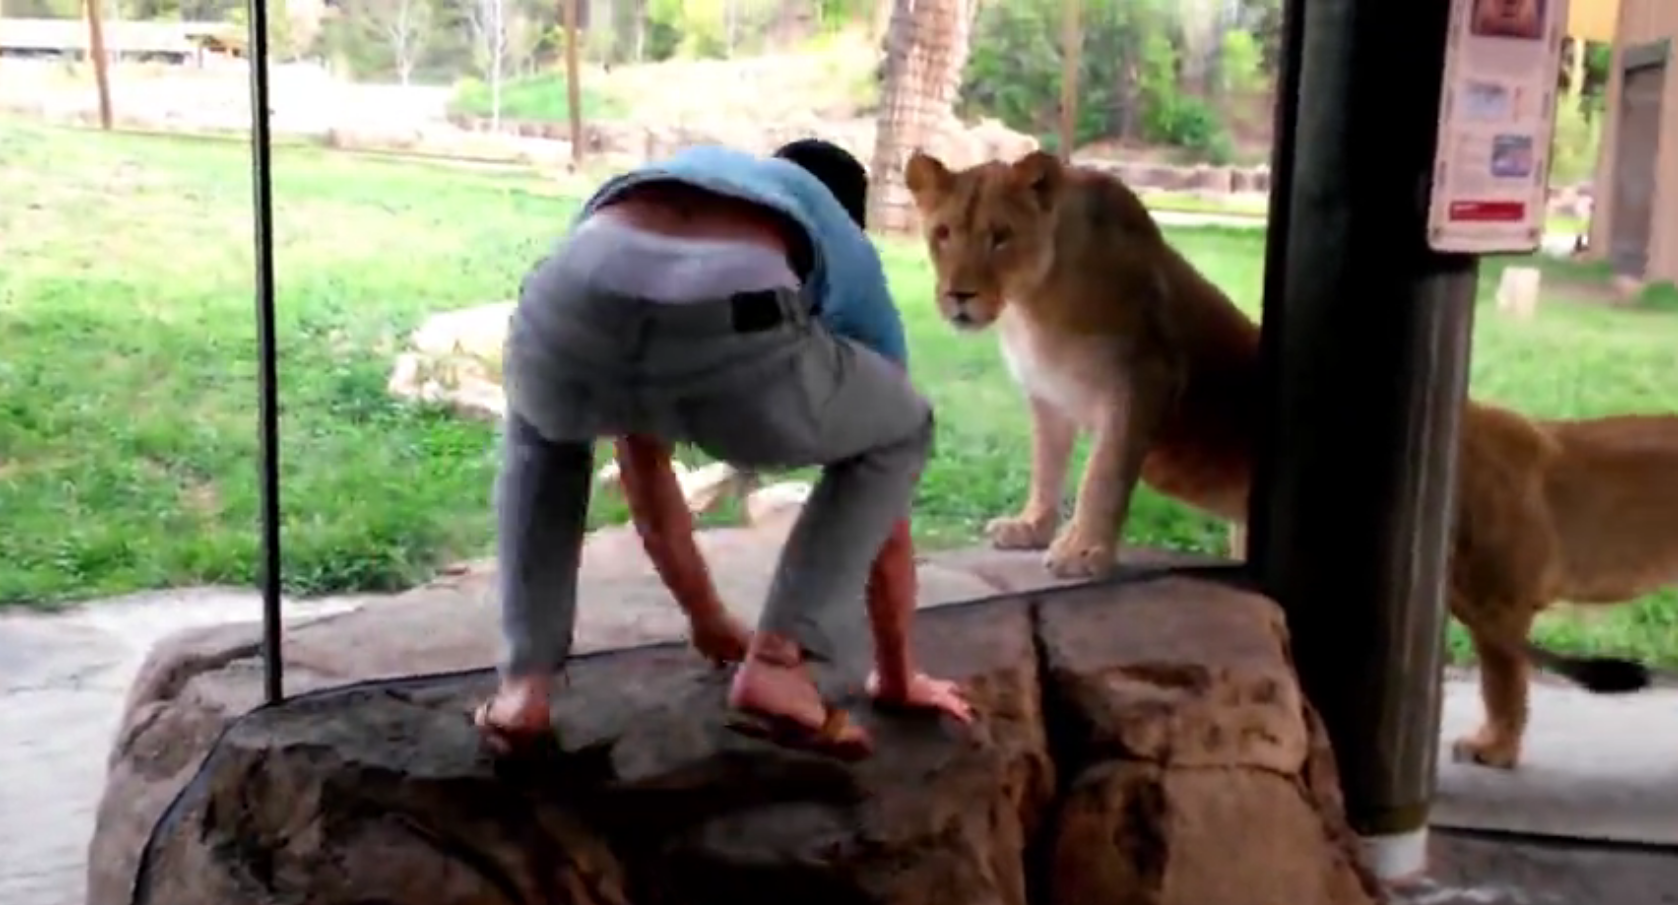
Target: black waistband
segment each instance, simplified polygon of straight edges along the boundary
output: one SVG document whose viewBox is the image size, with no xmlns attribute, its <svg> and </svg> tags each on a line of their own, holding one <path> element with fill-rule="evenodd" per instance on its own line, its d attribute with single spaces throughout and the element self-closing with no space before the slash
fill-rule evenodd
<svg viewBox="0 0 1678 905">
<path fill-rule="evenodd" d="M 797 302 L 802 301 L 801 297 L 783 301 L 781 293 L 775 290 L 761 290 L 749 292 L 738 293 L 730 297 L 729 302 L 733 329 L 739 333 L 753 333 L 774 329 L 786 323 L 790 318 L 787 308 L 787 301 Z"/>
</svg>

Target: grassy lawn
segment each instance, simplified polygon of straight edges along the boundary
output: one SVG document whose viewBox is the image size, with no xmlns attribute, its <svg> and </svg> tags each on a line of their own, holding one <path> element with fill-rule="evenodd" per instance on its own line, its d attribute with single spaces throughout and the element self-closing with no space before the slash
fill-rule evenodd
<svg viewBox="0 0 1678 905">
<path fill-rule="evenodd" d="M 520 121 L 569 122 L 569 107 L 566 78 L 561 74 L 543 73 L 531 76 L 509 79 L 502 84 L 500 113 L 504 119 Z M 482 117 L 490 117 L 494 100 L 489 85 L 479 79 L 466 79 L 457 86 L 449 105 L 450 112 Z M 617 95 L 588 85 L 579 78 L 582 115 L 587 120 L 622 116 L 629 106 Z"/>
<path fill-rule="evenodd" d="M 43 605 L 148 587 L 253 580 L 256 549 L 254 362 L 246 156 L 242 145 L 54 131 L 0 121 L 0 347 L 0 605 Z M 394 402 L 384 391 L 391 361 L 407 332 L 428 312 L 506 298 L 566 224 L 574 202 L 554 197 L 531 178 L 363 160 L 311 149 L 284 148 L 276 162 L 286 580 L 293 593 L 397 588 L 423 579 L 442 562 L 484 552 L 491 537 L 488 499 L 495 459 L 493 429 Z M 989 337 L 961 337 L 940 325 L 930 301 L 930 273 L 918 245 L 892 243 L 883 250 L 912 335 L 917 374 L 940 408 L 940 450 L 919 491 L 917 526 L 929 545 L 971 543 L 985 520 L 1020 504 L 1028 475 L 1027 418 Z M 1474 370 L 1476 393 L 1544 416 L 1678 409 L 1678 310 L 1622 311 L 1566 302 L 1566 280 L 1596 280 L 1590 271 L 1547 262 L 1555 290 L 1537 320 L 1518 324 L 1481 311 Z M 1634 651 L 1678 663 L 1678 595 L 1584 619 L 1562 612 L 1546 620 L 1545 635 L 1571 648 Z M 1173 239 L 1250 310 L 1257 309 L 1262 236 L 1251 230 L 1177 230 Z M 1223 527 L 1144 490 L 1127 531 L 1132 543 L 1222 551 Z M 601 501 L 595 521 L 622 519 L 620 505 Z M 1484 286 L 1495 285 L 1497 265 L 1488 265 Z"/>
</svg>

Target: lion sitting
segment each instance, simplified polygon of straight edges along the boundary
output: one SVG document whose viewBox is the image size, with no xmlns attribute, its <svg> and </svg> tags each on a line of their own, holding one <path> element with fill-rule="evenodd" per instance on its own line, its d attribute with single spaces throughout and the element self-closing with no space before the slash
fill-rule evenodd
<svg viewBox="0 0 1678 905">
<path fill-rule="evenodd" d="M 1008 368 L 1030 400 L 1033 442 L 1031 492 L 1020 515 L 991 521 L 986 532 L 999 548 L 1047 548 L 1047 566 L 1058 577 L 1090 577 L 1107 572 L 1114 560 L 1118 532 L 1139 477 L 1166 493 L 1228 519 L 1244 520 L 1250 468 L 1246 450 L 1254 425 L 1247 420 L 1259 402 L 1247 366 L 1258 354 L 1258 335 L 1250 320 L 1167 244 L 1141 202 L 1121 182 L 1091 171 L 1064 168 L 1055 156 L 1037 151 L 1012 165 L 994 162 L 953 173 L 931 156 L 918 154 L 908 163 L 907 182 L 925 221 L 939 285 L 938 305 L 958 329 L 977 330 L 997 323 Z M 1067 464 L 1080 427 L 1094 439 L 1071 519 L 1063 529 L 1058 524 Z"/>
<path fill-rule="evenodd" d="M 1058 576 L 1097 576 L 1109 571 L 1137 481 L 1235 523 L 1245 522 L 1260 380 L 1258 326 L 1168 244 L 1140 200 L 1119 179 L 1038 152 L 1011 163 L 991 162 L 954 172 L 929 155 L 914 154 L 905 176 L 924 223 L 942 314 L 960 330 L 998 326 L 1006 366 L 1028 396 L 1033 424 L 1031 490 L 1021 513 L 991 521 L 987 533 L 998 548 L 1047 548 L 1046 566 Z M 1533 646 L 1527 638 L 1536 614 L 1555 601 L 1618 603 L 1678 580 L 1678 416 L 1630 416 L 1574 421 L 1533 421 L 1510 411 L 1470 401 L 1463 415 L 1456 525 L 1449 579 L 1449 609 L 1468 628 L 1480 660 L 1486 723 L 1454 747 L 1456 758 L 1504 768 L 1516 765 L 1526 720 L 1528 662 L 1534 660 L 1600 692 L 1628 690 L 1648 684 L 1648 670 L 1629 661 L 1568 657 Z M 1060 526 L 1059 511 L 1072 446 L 1080 428 L 1094 435 L 1070 522 Z"/>
</svg>

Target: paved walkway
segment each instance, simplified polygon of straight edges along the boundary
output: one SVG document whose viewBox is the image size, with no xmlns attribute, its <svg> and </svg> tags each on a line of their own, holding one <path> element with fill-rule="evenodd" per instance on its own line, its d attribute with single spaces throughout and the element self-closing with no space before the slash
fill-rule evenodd
<svg viewBox="0 0 1678 905">
<path fill-rule="evenodd" d="M 0 615 L 0 903 L 7 905 L 84 905 L 85 860 L 104 780 L 105 762 L 130 681 L 155 642 L 179 630 L 253 618 L 261 611 L 257 596 L 242 590 L 203 589 L 139 595 L 57 616 Z M 345 601 L 291 604 L 287 612 L 301 616 L 345 608 Z"/>
<path fill-rule="evenodd" d="M 140 595 L 56 616 L 0 615 L 0 903 L 7 905 L 84 905 L 84 862 L 103 783 L 106 758 L 130 680 L 154 642 L 178 630 L 254 618 L 260 609 L 256 597 L 248 591 L 205 589 Z M 1580 832 L 1608 838 L 1653 834 L 1678 843 L 1678 759 L 1678 692 L 1661 691 L 1615 699 L 1593 698 L 1566 687 L 1542 685 L 1535 688 L 1534 725 L 1526 771 L 1508 776 L 1442 763 L 1439 822 L 1447 825 Z M 1448 681 L 1445 698 L 1446 736 L 1462 732 L 1479 718 L 1477 694 L 1469 682 Z M 354 599 L 288 604 L 288 615 L 306 617 L 355 606 Z"/>
</svg>

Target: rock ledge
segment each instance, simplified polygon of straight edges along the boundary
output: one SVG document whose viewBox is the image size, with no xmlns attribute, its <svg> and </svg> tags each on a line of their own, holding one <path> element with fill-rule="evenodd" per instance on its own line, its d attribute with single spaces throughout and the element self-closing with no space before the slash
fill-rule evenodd
<svg viewBox="0 0 1678 905">
<path fill-rule="evenodd" d="M 665 644 L 584 655 L 554 707 L 564 753 L 536 770 L 498 772 L 480 749 L 464 715 L 494 679 L 486 671 L 375 681 L 310 693 L 235 720 L 151 835 L 136 880 L 132 905 L 740 905 L 744 903 L 890 903 L 894 905 L 1152 905 L 1361 905 L 1381 898 L 1345 823 L 1327 739 L 1293 678 L 1280 612 L 1266 599 L 1198 579 L 1170 578 L 1012 594 L 922 612 L 917 642 L 927 668 L 968 681 L 983 716 L 973 728 L 852 706 L 877 737 L 881 754 L 858 766 L 786 753 L 723 730 L 725 680 L 680 645 Z"/>
</svg>

